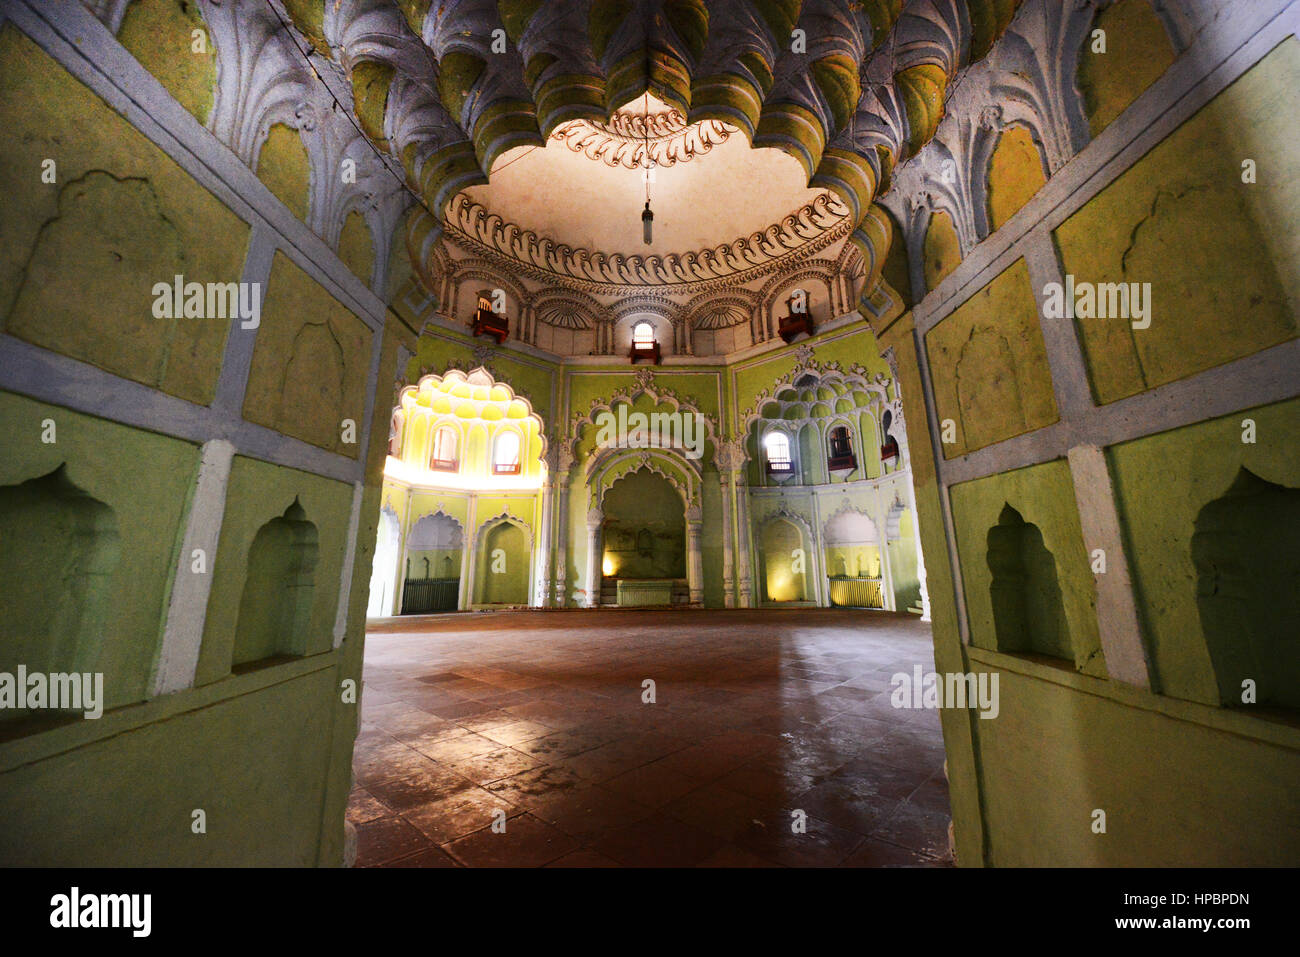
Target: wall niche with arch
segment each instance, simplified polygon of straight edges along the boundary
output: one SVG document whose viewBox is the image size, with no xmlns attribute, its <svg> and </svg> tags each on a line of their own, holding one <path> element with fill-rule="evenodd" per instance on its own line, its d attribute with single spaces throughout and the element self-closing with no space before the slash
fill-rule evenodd
<svg viewBox="0 0 1300 957">
<path fill-rule="evenodd" d="M 264 524 L 258 531 L 249 549 L 245 582 L 240 601 L 231 665 L 236 672 L 248 666 L 307 654 L 310 646 L 310 631 L 319 549 L 317 528 L 296 498 L 282 515 Z"/>
<path fill-rule="evenodd" d="M 1207 504 L 1197 513 L 1190 547 L 1196 574 L 1196 596 L 1201 625 L 1223 704 L 1242 707 L 1246 681 L 1253 683 L 1257 705 L 1291 709 L 1300 708 L 1300 540 L 1295 533 L 1300 524 L 1300 490 L 1268 482 L 1243 467 L 1225 493 Z"/>
<path fill-rule="evenodd" d="M 685 505 L 679 492 L 662 476 L 647 469 L 639 469 L 618 479 L 605 493 L 602 506 L 604 516 L 602 569 L 604 576 L 634 579 L 686 579 L 686 561 Z"/>
<path fill-rule="evenodd" d="M 759 580 L 762 588 L 762 599 L 765 604 L 803 603 L 815 600 L 810 581 L 811 550 L 799 525 L 787 517 L 775 516 L 763 523 L 758 536 L 758 548 L 760 568 Z"/>
<path fill-rule="evenodd" d="M 1055 558 L 1045 545 L 1042 533 L 1036 524 L 1026 522 L 1018 510 L 1007 504 L 987 536 L 987 562 L 992 575 L 990 589 L 997 651 L 1041 655 L 1073 662 L 1075 657 L 1070 641 Z"/>
<path fill-rule="evenodd" d="M 520 606 L 529 604 L 530 570 L 532 565 L 531 536 L 525 528 L 515 520 L 507 518 L 490 522 L 480 529 L 476 556 L 474 604 Z"/>
<path fill-rule="evenodd" d="M 52 472 L 19 484 L 0 487 L 0 540 L 11 545 L 0 550 L 0 672 L 14 674 L 21 664 L 30 673 L 82 673 L 100 670 L 101 648 L 108 622 L 114 574 L 122 554 L 116 511 L 71 482 L 64 464 Z M 19 719 L 32 713 L 26 709 L 0 708 L 0 721 Z"/>
</svg>

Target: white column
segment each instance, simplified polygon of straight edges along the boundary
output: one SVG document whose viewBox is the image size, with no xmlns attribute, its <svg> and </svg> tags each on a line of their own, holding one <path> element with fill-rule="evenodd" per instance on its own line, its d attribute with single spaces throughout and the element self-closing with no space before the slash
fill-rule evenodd
<svg viewBox="0 0 1300 957">
<path fill-rule="evenodd" d="M 740 608 L 749 608 L 753 606 L 753 580 L 751 564 L 751 528 L 748 501 L 748 486 L 738 483 L 736 488 L 737 502 L 738 562 L 739 566 L 738 589 L 738 599 Z"/>
<path fill-rule="evenodd" d="M 555 607 L 564 607 L 567 603 L 567 549 L 569 514 L 569 498 L 568 477 L 567 473 L 557 477 L 558 482 L 556 510 L 558 514 L 555 542 L 553 600 Z"/>
<path fill-rule="evenodd" d="M 540 607 L 550 606 L 551 557 L 550 548 L 554 498 L 554 488 L 549 474 L 542 487 L 541 516 L 538 535 L 538 555 L 534 565 L 537 577 L 537 587 L 533 594 L 533 601 Z"/>
<path fill-rule="evenodd" d="M 687 558 L 687 575 L 690 604 L 701 605 L 703 600 L 702 574 L 701 536 L 702 524 L 699 508 L 694 506 L 688 513 L 687 528 L 688 545 Z"/>
<path fill-rule="evenodd" d="M 170 598 L 159 659 L 153 683 L 153 695 L 166 694 L 192 687 L 197 669 L 212 579 L 226 503 L 226 495 L 235 449 L 229 441 L 213 440 L 203 444 L 199 470 Z M 198 552 L 202 553 L 202 572 L 195 572 Z"/>
<path fill-rule="evenodd" d="M 896 610 L 896 600 L 894 592 L 891 567 L 888 549 L 888 529 L 889 514 L 888 510 L 882 510 L 880 503 L 880 487 L 878 483 L 874 490 L 874 499 L 876 506 L 876 519 L 879 536 L 881 560 L 882 584 L 882 603 L 885 610 Z"/>
<path fill-rule="evenodd" d="M 727 609 L 735 607 L 735 598 L 733 528 L 732 480 L 733 472 L 719 472 L 719 482 L 722 507 L 723 563 L 724 605 Z"/>
<path fill-rule="evenodd" d="M 931 621 L 929 600 L 921 539 L 919 532 L 919 513 L 917 507 L 914 485 L 909 463 L 907 488 L 909 492 L 909 499 L 913 520 L 918 578 L 920 590 L 920 601 L 922 609 L 921 621 L 926 622 Z"/>
<path fill-rule="evenodd" d="M 602 536 L 603 514 L 599 508 L 591 508 L 587 514 L 588 544 L 586 588 L 586 607 L 595 607 L 599 606 L 603 559 Z"/>
</svg>

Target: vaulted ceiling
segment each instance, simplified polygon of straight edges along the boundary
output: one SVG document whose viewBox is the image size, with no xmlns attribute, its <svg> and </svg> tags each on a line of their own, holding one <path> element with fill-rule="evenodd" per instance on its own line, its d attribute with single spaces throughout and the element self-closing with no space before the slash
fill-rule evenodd
<svg viewBox="0 0 1300 957">
<path fill-rule="evenodd" d="M 592 161 L 584 174 L 596 185 L 618 145 L 598 142 L 629 122 L 625 106 L 649 92 L 657 122 L 683 126 L 659 138 L 660 148 L 733 154 L 742 143 L 781 150 L 788 158 L 749 160 L 756 193 L 729 221 L 668 225 L 653 253 L 683 252 L 743 237 L 821 197 L 821 222 L 838 219 L 865 263 L 864 297 L 875 288 L 890 239 L 890 221 L 874 200 L 888 188 L 894 168 L 930 141 L 943 115 L 946 89 L 960 71 L 989 52 L 1018 9 L 1018 0 L 565 0 L 283 0 L 282 8 L 313 49 L 348 79 L 357 117 L 369 141 L 399 164 L 423 208 L 407 239 L 418 259 L 449 218 L 463 230 L 468 220 L 493 215 L 492 200 L 520 205 L 538 236 L 565 226 L 598 254 L 627 251 L 599 229 L 578 194 L 560 198 L 574 209 L 523 196 L 528 187 L 584 158 Z M 724 162 L 700 175 L 699 189 L 740 190 Z M 546 147 L 552 146 L 529 158 L 519 148 Z M 491 173 L 504 189 L 487 187 Z"/>
</svg>

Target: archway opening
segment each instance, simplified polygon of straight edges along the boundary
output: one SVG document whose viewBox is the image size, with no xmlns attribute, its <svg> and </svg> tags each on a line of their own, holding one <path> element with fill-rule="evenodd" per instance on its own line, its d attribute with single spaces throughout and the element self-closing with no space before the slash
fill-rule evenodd
<svg viewBox="0 0 1300 957">
<path fill-rule="evenodd" d="M 370 591 L 366 617 L 383 617 L 393 614 L 396 595 L 398 564 L 400 553 L 400 528 L 396 514 L 389 507 L 381 510 L 370 583 Z"/>
<path fill-rule="evenodd" d="M 408 537 L 401 614 L 421 614 L 458 609 L 463 547 L 463 535 L 461 525 L 448 515 L 440 513 L 422 516 L 412 527 Z"/>
<path fill-rule="evenodd" d="M 650 605 L 687 601 L 685 507 L 681 495 L 666 478 L 644 467 L 620 479 L 605 493 L 603 504 L 604 521 L 603 534 L 601 604 Z"/>
<path fill-rule="evenodd" d="M 840 607 L 885 608 L 880 542 L 876 526 L 867 515 L 856 510 L 846 510 L 836 514 L 827 522 L 824 531 L 824 554 L 831 604 Z"/>
</svg>

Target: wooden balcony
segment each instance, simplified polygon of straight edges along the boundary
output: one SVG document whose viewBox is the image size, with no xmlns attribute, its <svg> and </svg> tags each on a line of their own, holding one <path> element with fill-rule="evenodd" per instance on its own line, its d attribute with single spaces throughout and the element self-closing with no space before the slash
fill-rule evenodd
<svg viewBox="0 0 1300 957">
<path fill-rule="evenodd" d="M 629 357 L 633 365 L 640 359 L 648 359 L 656 365 L 661 364 L 661 350 L 658 341 L 652 341 L 648 343 L 641 343 L 633 342 L 629 351 Z"/>
</svg>

